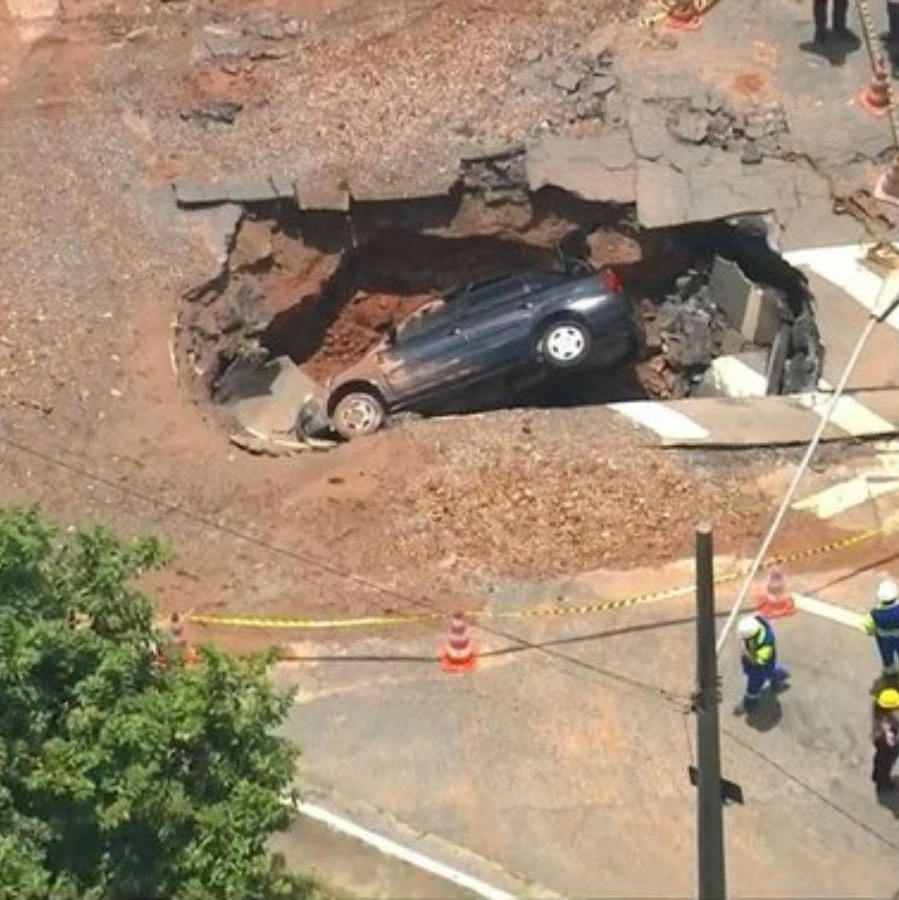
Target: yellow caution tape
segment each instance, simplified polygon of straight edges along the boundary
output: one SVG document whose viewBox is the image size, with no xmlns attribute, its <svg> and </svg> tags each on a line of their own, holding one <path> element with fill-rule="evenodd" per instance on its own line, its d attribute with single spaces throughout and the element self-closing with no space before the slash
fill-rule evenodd
<svg viewBox="0 0 899 900">
<path fill-rule="evenodd" d="M 192 623 L 220 626 L 271 629 L 315 630 L 385 626 L 425 622 L 445 619 L 448 613 L 429 613 L 326 620 L 252 616 L 219 616 L 208 614 L 184 616 Z M 609 601 L 578 605 L 562 605 L 512 610 L 479 610 L 464 614 L 470 618 L 479 620 L 498 619 L 519 619 L 581 615 L 618 610 L 688 595 L 695 589 L 692 584 Z M 791 553 L 775 555 L 765 561 L 764 566 L 793 562 L 850 548 L 880 535 L 885 535 L 895 531 L 894 527 L 867 529 L 841 539 Z M 715 584 L 724 584 L 744 576 L 750 568 L 745 564 L 715 577 Z"/>
<path fill-rule="evenodd" d="M 446 618 L 445 614 L 434 613 L 405 616 L 390 616 L 337 619 L 332 620 L 283 618 L 279 617 L 192 615 L 189 620 L 194 623 L 203 624 L 272 629 L 310 629 L 351 628 L 390 625 L 426 621 Z"/>
</svg>

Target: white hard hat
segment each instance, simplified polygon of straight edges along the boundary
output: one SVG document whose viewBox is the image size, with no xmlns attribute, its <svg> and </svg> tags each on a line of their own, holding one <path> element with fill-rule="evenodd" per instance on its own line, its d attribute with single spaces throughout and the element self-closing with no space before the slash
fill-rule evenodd
<svg viewBox="0 0 899 900">
<path fill-rule="evenodd" d="M 880 582 L 877 589 L 876 598 L 878 603 L 887 604 L 895 602 L 899 597 L 899 587 L 896 582 L 892 579 L 887 578 Z"/>
<path fill-rule="evenodd" d="M 743 640 L 747 640 L 755 636 L 761 630 L 762 626 L 759 620 L 754 616 L 745 616 L 740 621 L 738 625 L 738 634 Z"/>
</svg>

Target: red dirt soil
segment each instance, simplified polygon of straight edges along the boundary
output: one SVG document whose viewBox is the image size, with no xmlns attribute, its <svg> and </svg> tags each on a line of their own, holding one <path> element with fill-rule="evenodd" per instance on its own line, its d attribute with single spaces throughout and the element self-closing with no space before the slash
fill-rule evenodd
<svg viewBox="0 0 899 900">
<path fill-rule="evenodd" d="M 319 351 L 303 366 L 313 378 L 324 380 L 356 362 L 394 325 L 413 313 L 424 304 L 433 299 L 434 295 L 422 294 L 403 296 L 376 293 L 372 294 L 361 291 L 356 293 L 344 309 L 335 324 L 327 333 Z"/>
</svg>

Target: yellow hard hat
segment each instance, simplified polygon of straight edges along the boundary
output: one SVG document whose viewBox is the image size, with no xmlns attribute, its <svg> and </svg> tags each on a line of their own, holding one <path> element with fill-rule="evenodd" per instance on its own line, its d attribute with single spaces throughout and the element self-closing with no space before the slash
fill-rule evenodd
<svg viewBox="0 0 899 900">
<path fill-rule="evenodd" d="M 899 691 L 895 688 L 885 688 L 878 693 L 877 698 L 877 703 L 881 708 L 893 710 L 899 709 Z"/>
</svg>

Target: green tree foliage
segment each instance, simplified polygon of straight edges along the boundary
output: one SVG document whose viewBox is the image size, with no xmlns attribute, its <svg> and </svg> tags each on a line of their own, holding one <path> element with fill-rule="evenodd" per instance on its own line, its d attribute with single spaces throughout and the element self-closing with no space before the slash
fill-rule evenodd
<svg viewBox="0 0 899 900">
<path fill-rule="evenodd" d="M 113 900 L 131 898 L 246 900 L 304 895 L 306 888 L 285 875 L 267 853 L 267 839 L 290 822 L 282 798 L 293 781 L 295 752 L 273 733 L 286 714 L 291 697 L 274 692 L 269 677 L 271 658 L 238 660 L 205 646 L 197 664 L 186 667 L 178 652 L 155 627 L 152 602 L 131 585 L 137 575 L 166 561 L 165 549 L 153 538 L 124 543 L 102 527 L 61 534 L 32 509 L 0 510 L 0 900 Z M 159 666 L 156 648 L 164 650 L 166 665 Z"/>
</svg>

